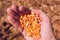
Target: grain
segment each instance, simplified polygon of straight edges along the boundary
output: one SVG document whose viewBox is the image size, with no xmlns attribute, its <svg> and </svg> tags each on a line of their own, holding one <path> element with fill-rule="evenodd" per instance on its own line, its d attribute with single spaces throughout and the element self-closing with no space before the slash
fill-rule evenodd
<svg viewBox="0 0 60 40">
<path fill-rule="evenodd" d="M 41 29 L 39 28 L 41 28 L 41 24 L 38 23 L 42 20 L 41 19 L 37 14 L 34 14 L 32 13 L 28 15 L 24 14 L 26 15 L 22 15 L 20 16 L 20 20 L 19 20 L 22 28 L 23 27 L 26 31 L 26 35 L 36 38 L 40 38 L 41 37 L 40 33 Z"/>
</svg>

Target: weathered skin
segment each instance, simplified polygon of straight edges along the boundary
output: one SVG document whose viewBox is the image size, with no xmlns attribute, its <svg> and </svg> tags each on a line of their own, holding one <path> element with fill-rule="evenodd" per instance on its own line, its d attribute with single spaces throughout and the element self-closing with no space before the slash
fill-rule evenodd
<svg viewBox="0 0 60 40">
<path fill-rule="evenodd" d="M 22 27 L 20 27 L 20 24 L 18 20 L 19 20 L 20 14 L 23 14 L 23 13 L 30 13 L 32 11 L 32 12 L 36 13 L 41 16 L 40 17 L 42 18 L 43 21 L 39 23 L 41 24 L 41 38 L 38 39 L 38 40 L 56 40 L 52 31 L 52 28 L 51 28 L 50 18 L 45 13 L 38 9 L 31 9 L 31 11 L 28 9 L 22 6 L 21 7 L 17 7 L 18 6 L 12 5 L 11 7 L 7 9 L 7 12 L 8 12 L 8 20 L 13 26 L 15 26 L 16 28 L 19 29 L 20 31 L 23 35 L 25 37 L 26 40 L 37 40 L 31 37 L 28 37 L 27 35 L 25 35 L 26 31 Z M 20 28 L 19 27 L 20 27 Z"/>
</svg>

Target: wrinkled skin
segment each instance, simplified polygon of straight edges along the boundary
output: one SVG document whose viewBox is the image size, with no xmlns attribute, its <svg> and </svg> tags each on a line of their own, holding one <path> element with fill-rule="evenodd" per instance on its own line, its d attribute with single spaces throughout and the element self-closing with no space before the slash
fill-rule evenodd
<svg viewBox="0 0 60 40">
<path fill-rule="evenodd" d="M 52 31 L 52 30 L 49 17 L 43 12 L 41 10 L 37 9 L 32 9 L 31 7 L 30 11 L 28 8 L 21 6 L 19 7 L 15 5 L 13 5 L 7 9 L 8 17 L 8 21 L 15 27 L 22 33 L 26 40 L 56 40 Z M 38 15 L 42 18 L 42 21 L 40 22 L 41 26 L 41 38 L 37 39 L 34 38 L 27 35 L 26 34 L 25 28 L 24 30 L 20 25 L 19 19 L 20 15 L 20 14 L 29 13 L 31 12 L 36 13 Z"/>
</svg>

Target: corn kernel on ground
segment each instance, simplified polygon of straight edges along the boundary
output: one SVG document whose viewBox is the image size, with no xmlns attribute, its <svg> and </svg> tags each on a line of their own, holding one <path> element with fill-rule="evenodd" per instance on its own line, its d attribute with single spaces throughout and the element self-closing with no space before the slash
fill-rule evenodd
<svg viewBox="0 0 60 40">
<path fill-rule="evenodd" d="M 38 15 L 34 14 L 33 15 L 32 13 L 28 15 L 24 14 L 26 15 L 21 15 L 20 17 L 20 21 L 19 19 L 21 26 L 22 27 L 27 31 L 26 35 L 36 38 L 40 38 L 41 35 L 40 34 L 41 29 L 40 31 L 41 24 L 38 23 L 42 20 L 41 19 Z"/>
</svg>

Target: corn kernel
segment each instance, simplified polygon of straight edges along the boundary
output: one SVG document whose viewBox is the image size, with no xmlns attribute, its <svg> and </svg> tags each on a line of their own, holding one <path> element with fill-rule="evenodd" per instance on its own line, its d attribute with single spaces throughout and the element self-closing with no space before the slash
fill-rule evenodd
<svg viewBox="0 0 60 40">
<path fill-rule="evenodd" d="M 37 15 L 33 13 L 32 13 L 28 15 L 24 14 L 26 15 L 21 15 L 20 17 L 20 21 L 19 19 L 21 26 L 21 27 L 25 28 L 26 32 L 26 35 L 36 38 L 38 38 L 41 36 L 40 33 L 41 28 L 40 30 L 41 24 L 38 23 L 41 21 L 41 18 Z"/>
</svg>

